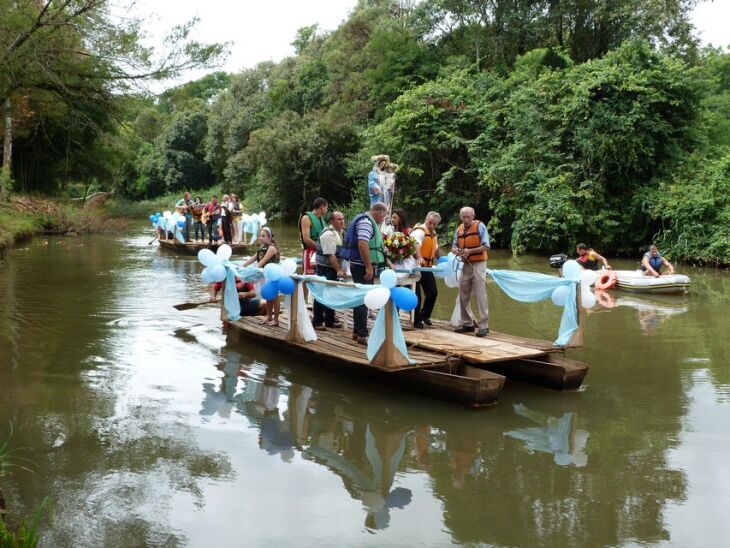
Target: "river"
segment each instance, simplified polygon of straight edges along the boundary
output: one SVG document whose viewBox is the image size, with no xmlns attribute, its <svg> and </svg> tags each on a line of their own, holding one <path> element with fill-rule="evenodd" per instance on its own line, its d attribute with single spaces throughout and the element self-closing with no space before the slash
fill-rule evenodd
<svg viewBox="0 0 730 548">
<path fill-rule="evenodd" d="M 14 466 L 0 477 L 10 520 L 31 515 L 46 496 L 53 504 L 41 527 L 42 546 L 415 546 L 472 545 L 495 546 L 721 546 L 730 540 L 730 363 L 730 274 L 709 269 L 679 268 L 693 279 L 689 296 L 642 297 L 614 291 L 614 308 L 597 305 L 585 315 L 585 346 L 567 353 L 592 367 L 581 391 L 560 393 L 508 381 L 496 407 L 477 411 L 333 375 L 255 342 L 227 344 L 214 305 L 178 312 L 173 304 L 207 299 L 197 259 L 162 252 L 141 225 L 127 237 L 36 238 L 7 252 L 0 268 L 0 447 L 6 440 Z M 516 304 L 489 283 L 490 328 L 536 338 L 554 338 L 560 313 L 552 303 Z M 489 267 L 550 272 L 546 257 L 518 257 L 495 250 Z M 273 227 L 285 253 L 293 254 L 299 245 L 292 229 Z M 441 285 L 437 316 L 449 317 L 455 293 Z M 613 260 L 614 268 L 634 268 L 635 262 Z"/>
</svg>

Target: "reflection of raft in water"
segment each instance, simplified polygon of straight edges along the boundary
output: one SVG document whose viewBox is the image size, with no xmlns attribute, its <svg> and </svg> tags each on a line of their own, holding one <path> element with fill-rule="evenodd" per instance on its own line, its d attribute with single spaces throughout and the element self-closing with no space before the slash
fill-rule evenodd
<svg viewBox="0 0 730 548">
<path fill-rule="evenodd" d="M 690 280 L 688 276 L 679 274 L 665 275 L 658 277 L 649 276 L 645 274 L 640 270 L 633 271 L 614 271 L 617 277 L 616 287 L 620 289 L 638 292 L 655 293 L 659 294 L 666 293 L 684 293 L 688 292 L 690 285 Z"/>
</svg>

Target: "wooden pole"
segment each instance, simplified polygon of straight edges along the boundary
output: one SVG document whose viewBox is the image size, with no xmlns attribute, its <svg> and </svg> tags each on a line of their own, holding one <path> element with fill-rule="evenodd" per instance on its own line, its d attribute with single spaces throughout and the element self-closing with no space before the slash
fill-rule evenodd
<svg viewBox="0 0 730 548">
<path fill-rule="evenodd" d="M 305 342 L 298 329 L 298 324 L 297 320 L 298 310 L 299 293 L 301 282 L 295 279 L 295 287 L 294 292 L 291 296 L 291 306 L 289 322 L 290 326 L 287 335 L 287 340 L 292 342 L 301 343 Z"/>
<path fill-rule="evenodd" d="M 222 282 L 220 293 L 221 297 L 221 320 L 224 322 L 228 320 L 227 314 L 226 313 L 225 304 L 224 299 L 225 301 L 226 278 Z"/>
<path fill-rule="evenodd" d="M 384 308 L 385 320 L 385 339 L 381 347 L 371 362 L 371 364 L 378 367 L 387 369 L 398 368 L 408 365 L 407 359 L 398 351 L 393 342 L 393 304 L 390 298 Z"/>
</svg>

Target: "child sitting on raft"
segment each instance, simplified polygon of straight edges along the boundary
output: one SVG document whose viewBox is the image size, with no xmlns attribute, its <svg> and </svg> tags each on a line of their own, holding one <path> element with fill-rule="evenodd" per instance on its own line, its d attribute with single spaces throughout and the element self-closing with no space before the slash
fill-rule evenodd
<svg viewBox="0 0 730 548">
<path fill-rule="evenodd" d="M 245 267 L 250 265 L 255 262 L 257 267 L 262 268 L 268 263 L 280 263 L 280 256 L 277 243 L 274 238 L 272 231 L 267 227 L 263 227 L 259 234 L 259 240 L 260 246 L 255 255 L 246 260 L 242 266 Z M 280 310 L 280 303 L 278 298 L 271 301 L 266 301 L 266 320 L 261 322 L 271 326 L 279 326 L 278 322 Z"/>
</svg>

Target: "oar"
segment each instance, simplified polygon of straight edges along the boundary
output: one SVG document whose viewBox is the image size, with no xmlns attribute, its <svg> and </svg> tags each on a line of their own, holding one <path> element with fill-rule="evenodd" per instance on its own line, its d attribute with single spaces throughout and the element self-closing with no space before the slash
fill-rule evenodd
<svg viewBox="0 0 730 548">
<path fill-rule="evenodd" d="M 204 301 L 206 302 L 190 303 L 183 303 L 175 305 L 172 307 L 180 311 L 185 310 L 193 309 L 203 305 L 210 304 L 217 304 L 217 300 L 216 302 Z"/>
<path fill-rule="evenodd" d="M 159 238 L 159 234 L 157 235 L 156 235 L 154 239 L 147 244 L 147 245 L 151 245 L 153 242 Z"/>
</svg>

